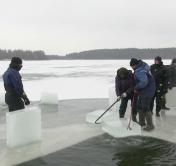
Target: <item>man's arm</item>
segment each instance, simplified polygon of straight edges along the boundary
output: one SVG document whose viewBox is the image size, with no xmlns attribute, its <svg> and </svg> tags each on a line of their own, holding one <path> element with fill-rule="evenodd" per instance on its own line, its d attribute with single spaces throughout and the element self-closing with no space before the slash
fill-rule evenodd
<svg viewBox="0 0 176 166">
<path fill-rule="evenodd" d="M 138 82 L 134 89 L 137 90 L 139 90 L 145 88 L 148 84 L 148 79 L 146 71 L 142 70 L 143 71 L 138 71 L 136 74 L 136 78 L 138 81 Z"/>
</svg>

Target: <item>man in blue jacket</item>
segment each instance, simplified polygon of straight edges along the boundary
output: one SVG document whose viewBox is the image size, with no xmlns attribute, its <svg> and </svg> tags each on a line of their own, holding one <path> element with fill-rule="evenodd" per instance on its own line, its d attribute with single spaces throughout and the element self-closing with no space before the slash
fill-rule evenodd
<svg viewBox="0 0 176 166">
<path fill-rule="evenodd" d="M 134 89 L 136 93 L 137 92 L 139 97 L 138 98 L 138 107 L 137 105 L 139 112 L 139 122 L 141 126 L 145 126 L 145 120 L 147 123 L 146 127 L 143 128 L 143 130 L 148 131 L 150 131 L 154 129 L 154 127 L 152 119 L 152 114 L 150 109 L 150 105 L 153 97 L 155 93 L 155 82 L 153 77 L 150 71 L 150 66 L 141 60 L 138 60 L 134 58 L 132 58 L 130 62 L 130 66 L 133 68 L 134 72 L 135 85 Z"/>
<path fill-rule="evenodd" d="M 5 97 L 5 101 L 8 106 L 10 112 L 22 109 L 25 109 L 24 104 L 29 106 L 30 102 L 24 91 L 22 82 L 20 73 L 18 72 L 21 70 L 22 66 L 22 60 L 18 57 L 13 57 L 11 60 L 11 62 L 8 69 L 7 70 L 3 75 L 4 87 L 6 92 Z"/>
</svg>

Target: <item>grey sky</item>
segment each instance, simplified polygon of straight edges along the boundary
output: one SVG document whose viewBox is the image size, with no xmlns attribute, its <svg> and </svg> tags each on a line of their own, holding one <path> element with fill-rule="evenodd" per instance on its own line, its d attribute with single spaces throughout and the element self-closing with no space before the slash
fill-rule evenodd
<svg viewBox="0 0 176 166">
<path fill-rule="evenodd" d="M 109 48 L 127 48 L 135 47 L 142 48 L 151 47 L 155 48 L 160 47 L 172 47 L 176 46 L 176 24 L 175 20 L 176 12 L 176 0 L 13 0 L 0 0 L 1 7 L 0 14 L 0 48 L 5 49 L 25 49 L 36 50 L 41 49 L 50 54 L 65 54 L 71 52 L 94 49 Z"/>
</svg>

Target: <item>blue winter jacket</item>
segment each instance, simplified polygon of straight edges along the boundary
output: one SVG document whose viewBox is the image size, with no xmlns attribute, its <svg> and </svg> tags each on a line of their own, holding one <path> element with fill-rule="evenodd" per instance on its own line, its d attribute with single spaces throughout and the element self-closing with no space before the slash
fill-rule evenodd
<svg viewBox="0 0 176 166">
<path fill-rule="evenodd" d="M 24 90 L 23 89 L 23 85 L 21 80 L 21 76 L 19 72 L 20 71 L 18 71 L 14 69 L 9 67 L 5 73 L 3 75 L 4 86 L 7 93 L 14 94 L 19 96 L 23 95 Z"/>
<path fill-rule="evenodd" d="M 136 67 L 134 73 L 135 84 L 136 84 L 134 89 L 138 91 L 139 92 L 139 96 L 142 98 L 150 98 L 154 96 L 155 92 L 155 82 L 153 77 L 150 71 L 150 68 L 148 64 L 142 61 L 140 61 Z"/>
</svg>

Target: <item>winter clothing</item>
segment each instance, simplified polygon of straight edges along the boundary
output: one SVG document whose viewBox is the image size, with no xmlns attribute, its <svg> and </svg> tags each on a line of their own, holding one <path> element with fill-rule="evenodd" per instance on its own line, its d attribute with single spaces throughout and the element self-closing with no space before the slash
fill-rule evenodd
<svg viewBox="0 0 176 166">
<path fill-rule="evenodd" d="M 132 58 L 130 62 L 130 66 L 136 66 L 139 62 L 140 61 L 134 58 Z"/>
<path fill-rule="evenodd" d="M 171 64 L 172 65 L 168 66 L 168 83 L 169 89 L 173 89 L 171 88 L 176 87 L 176 59 L 173 59 Z"/>
<path fill-rule="evenodd" d="M 153 110 L 153 108 L 155 97 L 156 99 L 156 114 L 159 115 L 160 110 L 161 112 L 162 107 L 166 106 L 165 105 L 165 94 L 167 93 L 168 85 L 168 80 L 167 71 L 164 65 L 163 64 L 161 59 L 159 60 L 160 64 L 153 64 L 151 67 L 151 72 L 155 80 L 156 88 L 155 95 L 152 100 L 151 105 L 151 110 Z"/>
<path fill-rule="evenodd" d="M 119 110 L 119 114 L 120 118 L 123 118 L 125 114 L 128 102 L 128 100 L 132 100 L 134 95 L 133 93 L 134 85 L 134 76 L 131 71 L 124 68 L 120 68 L 117 72 L 117 77 L 116 75 L 115 83 L 116 95 L 118 96 L 122 96 L 121 101 L 120 107 Z M 136 113 L 137 115 L 136 108 L 136 100 L 134 100 L 133 107 L 133 116 L 135 120 Z"/>
<path fill-rule="evenodd" d="M 155 61 L 162 62 L 162 58 L 160 56 L 156 56 L 158 57 L 155 57 Z"/>
<path fill-rule="evenodd" d="M 14 111 L 22 109 L 24 109 L 24 102 L 26 106 L 27 105 L 31 103 L 30 102 L 25 93 L 23 89 L 23 86 L 20 73 L 19 72 L 19 71 L 22 66 L 22 60 L 21 60 L 16 57 L 12 58 L 11 63 L 9 66 L 9 67 L 5 73 L 3 75 L 4 87 L 6 91 L 5 97 L 5 101 L 9 108 L 9 111 Z"/>
<path fill-rule="evenodd" d="M 142 129 L 145 131 L 150 131 L 154 129 L 153 121 L 152 120 L 152 116 L 151 112 L 145 112 L 146 122 L 147 122 L 147 126 Z"/>
<path fill-rule="evenodd" d="M 139 94 L 137 108 L 139 111 L 139 122 L 141 126 L 144 126 L 145 124 L 145 119 L 147 123 L 147 128 L 149 128 L 149 130 L 148 131 L 153 129 L 154 127 L 152 121 L 152 116 L 150 113 L 150 106 L 153 95 L 154 97 L 155 89 L 155 82 L 153 77 L 150 72 L 150 67 L 144 62 L 140 60 L 139 61 L 135 67 L 134 70 L 134 77 L 136 85 L 134 86 L 135 91 L 138 91 L 138 96 Z"/>
<path fill-rule="evenodd" d="M 154 96 L 155 92 L 155 82 L 152 75 L 151 75 L 150 71 L 150 67 L 144 62 L 140 60 L 138 64 L 136 66 L 134 74 L 134 77 L 136 84 L 134 88 L 137 92 L 138 91 L 140 99 L 141 98 L 152 98 Z"/>
<path fill-rule="evenodd" d="M 116 94 L 117 96 L 121 96 L 124 92 L 127 93 L 128 96 L 131 96 L 133 94 L 134 82 L 134 76 L 131 71 L 126 69 L 127 70 L 123 72 L 123 74 L 120 68 L 117 72 L 117 74 L 115 80 L 115 86 Z M 126 72 L 127 71 L 127 74 Z"/>
</svg>

